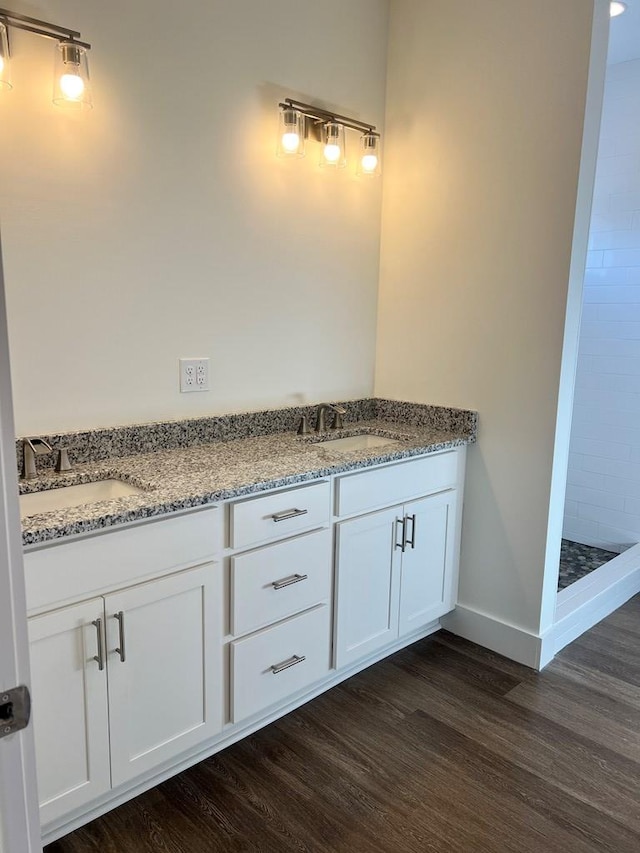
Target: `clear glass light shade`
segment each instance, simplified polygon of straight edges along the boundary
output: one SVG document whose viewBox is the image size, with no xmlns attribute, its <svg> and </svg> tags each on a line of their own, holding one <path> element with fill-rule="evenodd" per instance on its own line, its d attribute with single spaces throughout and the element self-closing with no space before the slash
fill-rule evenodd
<svg viewBox="0 0 640 853">
<path fill-rule="evenodd" d="M 280 112 L 279 117 L 278 136 L 277 155 L 284 157 L 294 157 L 299 158 L 304 156 L 305 152 L 305 118 L 303 114 L 292 108 L 283 108 Z"/>
<path fill-rule="evenodd" d="M 357 175 L 365 177 L 375 177 L 381 175 L 380 137 L 374 133 L 365 133 L 360 140 L 360 149 L 357 170 Z"/>
<path fill-rule="evenodd" d="M 8 37 L 6 25 L 0 21 L 0 90 L 5 89 L 11 89 L 12 85 L 10 77 L 10 63 L 9 56 Z"/>
<path fill-rule="evenodd" d="M 322 133 L 322 153 L 320 161 L 320 166 L 327 166 L 337 168 L 346 167 L 345 128 L 336 122 L 328 122 L 324 127 Z"/>
<path fill-rule="evenodd" d="M 625 2 L 621 2 L 621 0 L 613 0 L 610 3 L 610 16 L 614 17 L 618 16 L 622 14 L 626 11 L 627 6 Z"/>
<path fill-rule="evenodd" d="M 55 105 L 81 109 L 91 109 L 93 105 L 89 77 L 86 49 L 72 42 L 59 42 L 56 47 L 53 101 Z"/>
</svg>

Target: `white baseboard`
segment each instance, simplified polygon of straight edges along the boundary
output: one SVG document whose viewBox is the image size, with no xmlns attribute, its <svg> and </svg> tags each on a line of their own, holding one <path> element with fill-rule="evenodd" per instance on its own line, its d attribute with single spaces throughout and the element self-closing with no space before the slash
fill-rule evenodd
<svg viewBox="0 0 640 853">
<path fill-rule="evenodd" d="M 454 611 L 441 619 L 443 627 L 455 634 L 465 638 L 515 661 L 536 669 L 540 667 L 541 640 L 539 636 L 520 627 L 500 620 L 495 617 L 472 609 L 458 603 Z"/>
<path fill-rule="evenodd" d="M 610 614 L 640 591 L 640 544 L 634 546 L 583 578 L 558 593 L 554 626 L 543 636 L 540 662 L 540 667 L 544 666 L 563 648 Z"/>
<path fill-rule="evenodd" d="M 518 662 L 536 669 L 541 669 L 549 663 L 559 651 L 610 614 L 640 591 L 640 544 L 637 544 L 557 594 L 554 626 L 542 636 L 460 604 L 441 620 L 443 627 L 456 634 Z"/>
</svg>

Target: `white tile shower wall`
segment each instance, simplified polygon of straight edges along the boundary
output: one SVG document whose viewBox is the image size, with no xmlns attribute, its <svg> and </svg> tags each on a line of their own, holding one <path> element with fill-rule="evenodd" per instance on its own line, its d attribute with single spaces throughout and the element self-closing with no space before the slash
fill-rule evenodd
<svg viewBox="0 0 640 853">
<path fill-rule="evenodd" d="M 587 264 L 571 442 L 571 460 L 569 468 L 563 534 L 568 539 L 619 551 L 640 540 L 640 127 L 636 121 L 640 108 L 640 59 L 608 67 L 596 183 L 590 233 L 590 250 Z"/>
</svg>

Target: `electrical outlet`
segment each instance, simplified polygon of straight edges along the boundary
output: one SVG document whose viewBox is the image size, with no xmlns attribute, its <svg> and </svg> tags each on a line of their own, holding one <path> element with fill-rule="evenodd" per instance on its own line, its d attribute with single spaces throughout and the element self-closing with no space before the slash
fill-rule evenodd
<svg viewBox="0 0 640 853">
<path fill-rule="evenodd" d="M 179 358 L 180 374 L 180 392 L 196 392 L 209 390 L 209 358 Z"/>
<path fill-rule="evenodd" d="M 201 359 L 196 365 L 196 385 L 202 390 L 208 390 L 208 359 Z"/>
</svg>

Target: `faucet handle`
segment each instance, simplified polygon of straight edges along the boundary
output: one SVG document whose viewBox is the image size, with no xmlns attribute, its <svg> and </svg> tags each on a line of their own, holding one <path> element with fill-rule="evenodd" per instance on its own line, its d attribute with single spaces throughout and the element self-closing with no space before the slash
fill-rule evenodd
<svg viewBox="0 0 640 853">
<path fill-rule="evenodd" d="M 338 430 L 344 428 L 343 414 L 345 414 L 345 410 L 336 407 L 334 419 L 331 428 L 333 430 Z"/>
<path fill-rule="evenodd" d="M 72 469 L 69 458 L 68 453 L 68 449 L 62 447 L 58 449 L 58 457 L 55 468 L 56 472 L 61 473 L 70 472 Z"/>
<path fill-rule="evenodd" d="M 308 420 L 307 416 L 303 415 L 301 417 L 300 423 L 297 430 L 297 435 L 308 435 L 311 431 L 309 427 Z"/>
</svg>

